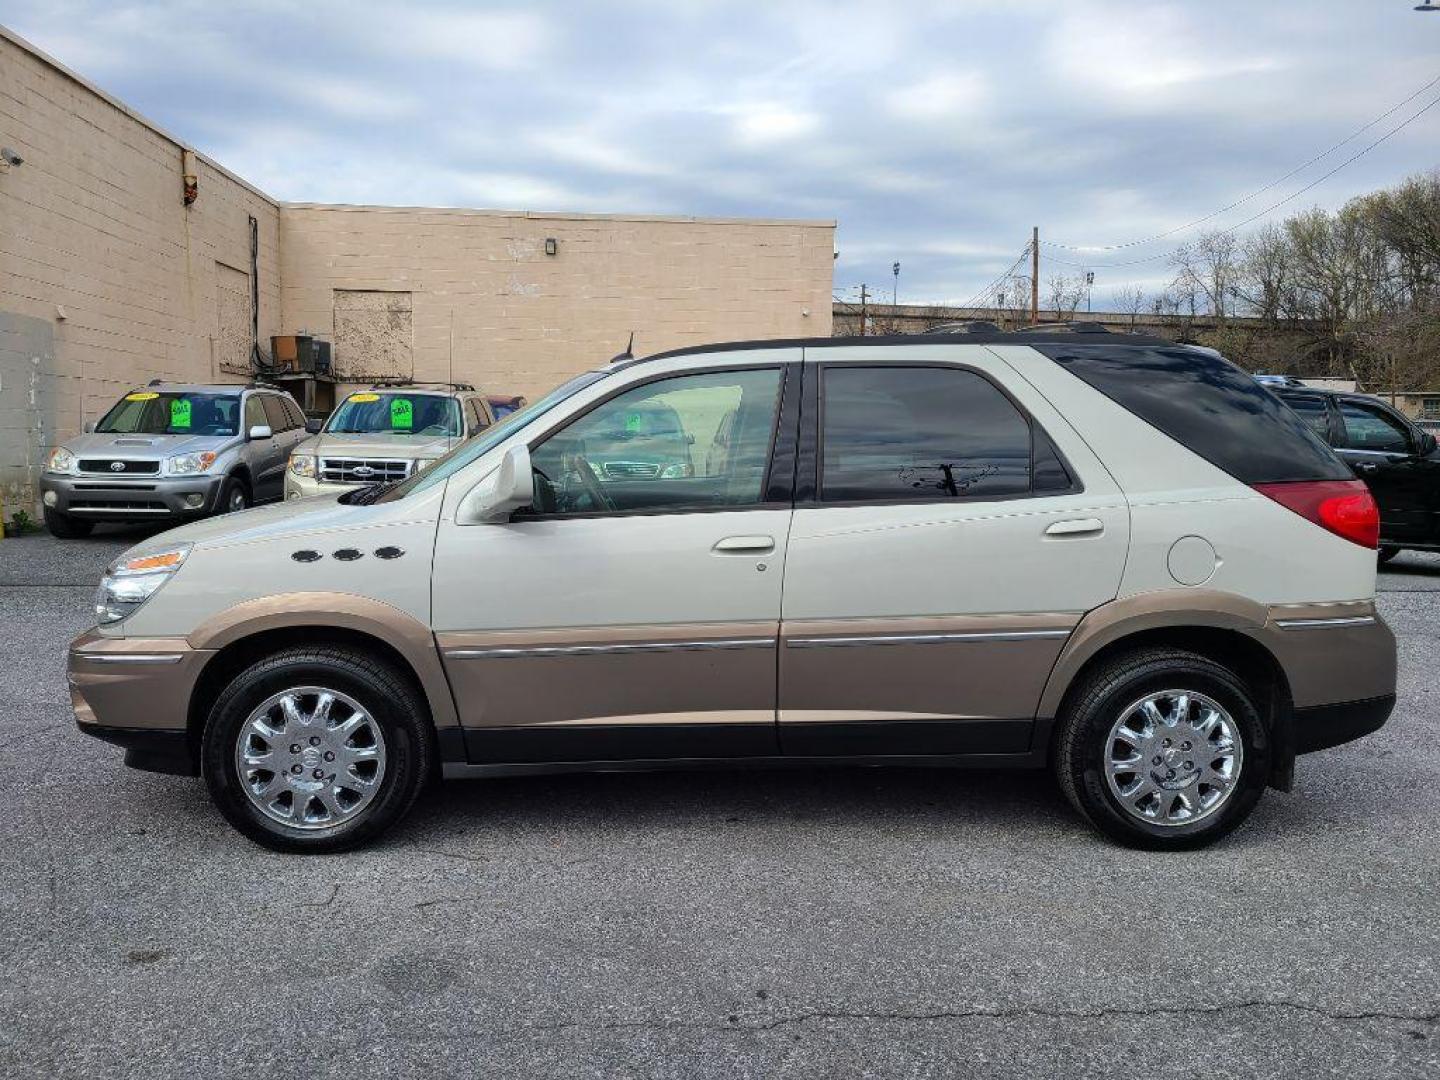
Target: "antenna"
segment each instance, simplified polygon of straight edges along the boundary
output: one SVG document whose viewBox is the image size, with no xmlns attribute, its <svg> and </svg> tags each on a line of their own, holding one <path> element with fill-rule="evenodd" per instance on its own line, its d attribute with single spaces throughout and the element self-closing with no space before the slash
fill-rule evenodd
<svg viewBox="0 0 1440 1080">
<path fill-rule="evenodd" d="M 633 347 L 635 334 L 632 329 L 625 351 L 612 358 L 611 363 L 618 363 L 634 359 L 633 352 Z"/>
<path fill-rule="evenodd" d="M 453 356 L 454 334 L 454 310 L 452 306 L 449 311 L 449 347 L 447 380 L 452 386 L 454 382 L 453 375 Z"/>
</svg>

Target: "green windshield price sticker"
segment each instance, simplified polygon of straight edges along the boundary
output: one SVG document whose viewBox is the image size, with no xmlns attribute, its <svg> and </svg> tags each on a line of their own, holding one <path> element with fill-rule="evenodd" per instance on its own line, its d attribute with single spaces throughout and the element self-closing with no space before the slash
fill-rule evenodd
<svg viewBox="0 0 1440 1080">
<path fill-rule="evenodd" d="M 411 429 L 413 425 L 413 405 L 409 399 L 397 398 L 392 398 L 390 404 L 391 429 Z"/>
<path fill-rule="evenodd" d="M 189 429 L 192 424 L 192 405 L 188 399 L 178 398 L 170 401 L 170 423 L 172 428 L 183 429 Z"/>
<path fill-rule="evenodd" d="M 626 433 L 637 434 L 642 431 L 643 421 L 642 416 L 639 412 L 627 414 L 625 425 Z"/>
</svg>

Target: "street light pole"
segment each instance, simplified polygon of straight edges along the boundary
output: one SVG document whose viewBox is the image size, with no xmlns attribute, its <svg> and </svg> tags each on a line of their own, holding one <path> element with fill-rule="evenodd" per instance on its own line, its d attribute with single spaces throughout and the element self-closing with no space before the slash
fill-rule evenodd
<svg viewBox="0 0 1440 1080">
<path fill-rule="evenodd" d="M 892 265 L 893 284 L 892 285 L 892 308 L 898 306 L 898 278 L 900 271 L 900 263 L 896 260 Z M 892 319 L 895 313 L 892 311 Z"/>
</svg>

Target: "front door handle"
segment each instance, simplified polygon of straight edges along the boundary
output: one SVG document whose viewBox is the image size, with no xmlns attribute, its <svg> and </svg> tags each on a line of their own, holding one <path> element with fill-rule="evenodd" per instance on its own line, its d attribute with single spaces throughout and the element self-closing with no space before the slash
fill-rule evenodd
<svg viewBox="0 0 1440 1080">
<path fill-rule="evenodd" d="M 1103 522 L 1096 518 L 1087 518 L 1055 522 L 1049 525 L 1044 531 L 1046 536 L 1055 536 L 1076 537 L 1102 534 L 1104 530 Z"/>
<path fill-rule="evenodd" d="M 1358 472 L 1371 473 L 1377 472 L 1379 467 L 1377 464 L 1369 462 L 1357 462 L 1354 467 Z"/>
<path fill-rule="evenodd" d="M 720 554 L 766 554 L 774 551 L 775 544 L 774 537 L 763 535 L 743 535 L 724 538 L 717 542 L 711 550 Z"/>
</svg>

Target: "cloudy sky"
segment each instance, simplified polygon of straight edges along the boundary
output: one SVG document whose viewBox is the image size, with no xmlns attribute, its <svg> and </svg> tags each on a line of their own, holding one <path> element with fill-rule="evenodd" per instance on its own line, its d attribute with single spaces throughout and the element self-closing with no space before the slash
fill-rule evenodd
<svg viewBox="0 0 1440 1080">
<path fill-rule="evenodd" d="M 978 0 L 883 2 L 656 0 L 492 3 L 160 0 L 0 0 L 1 22 L 273 195 L 286 200 L 838 219 L 837 293 L 866 281 L 888 299 L 892 261 L 901 261 L 900 299 L 965 302 L 1014 261 L 1037 223 L 1045 239 L 1078 246 L 1115 244 L 1170 231 L 1273 182 L 1440 77 L 1440 15 L 1412 12 L 1413 0 L 1308 0 L 1304 2 L 1113 0 Z M 1348 197 L 1440 164 L 1440 104 L 1364 156 L 1274 212 L 1341 204 Z M 1166 279 L 1165 251 L 1195 230 L 1114 253 L 1045 248 L 1044 278 L 1075 260 L 1095 268 L 1097 309 L 1120 284 Z M 1440 82 L 1332 154 L 1207 224 L 1233 226 L 1305 186 L 1440 96 Z"/>
</svg>

